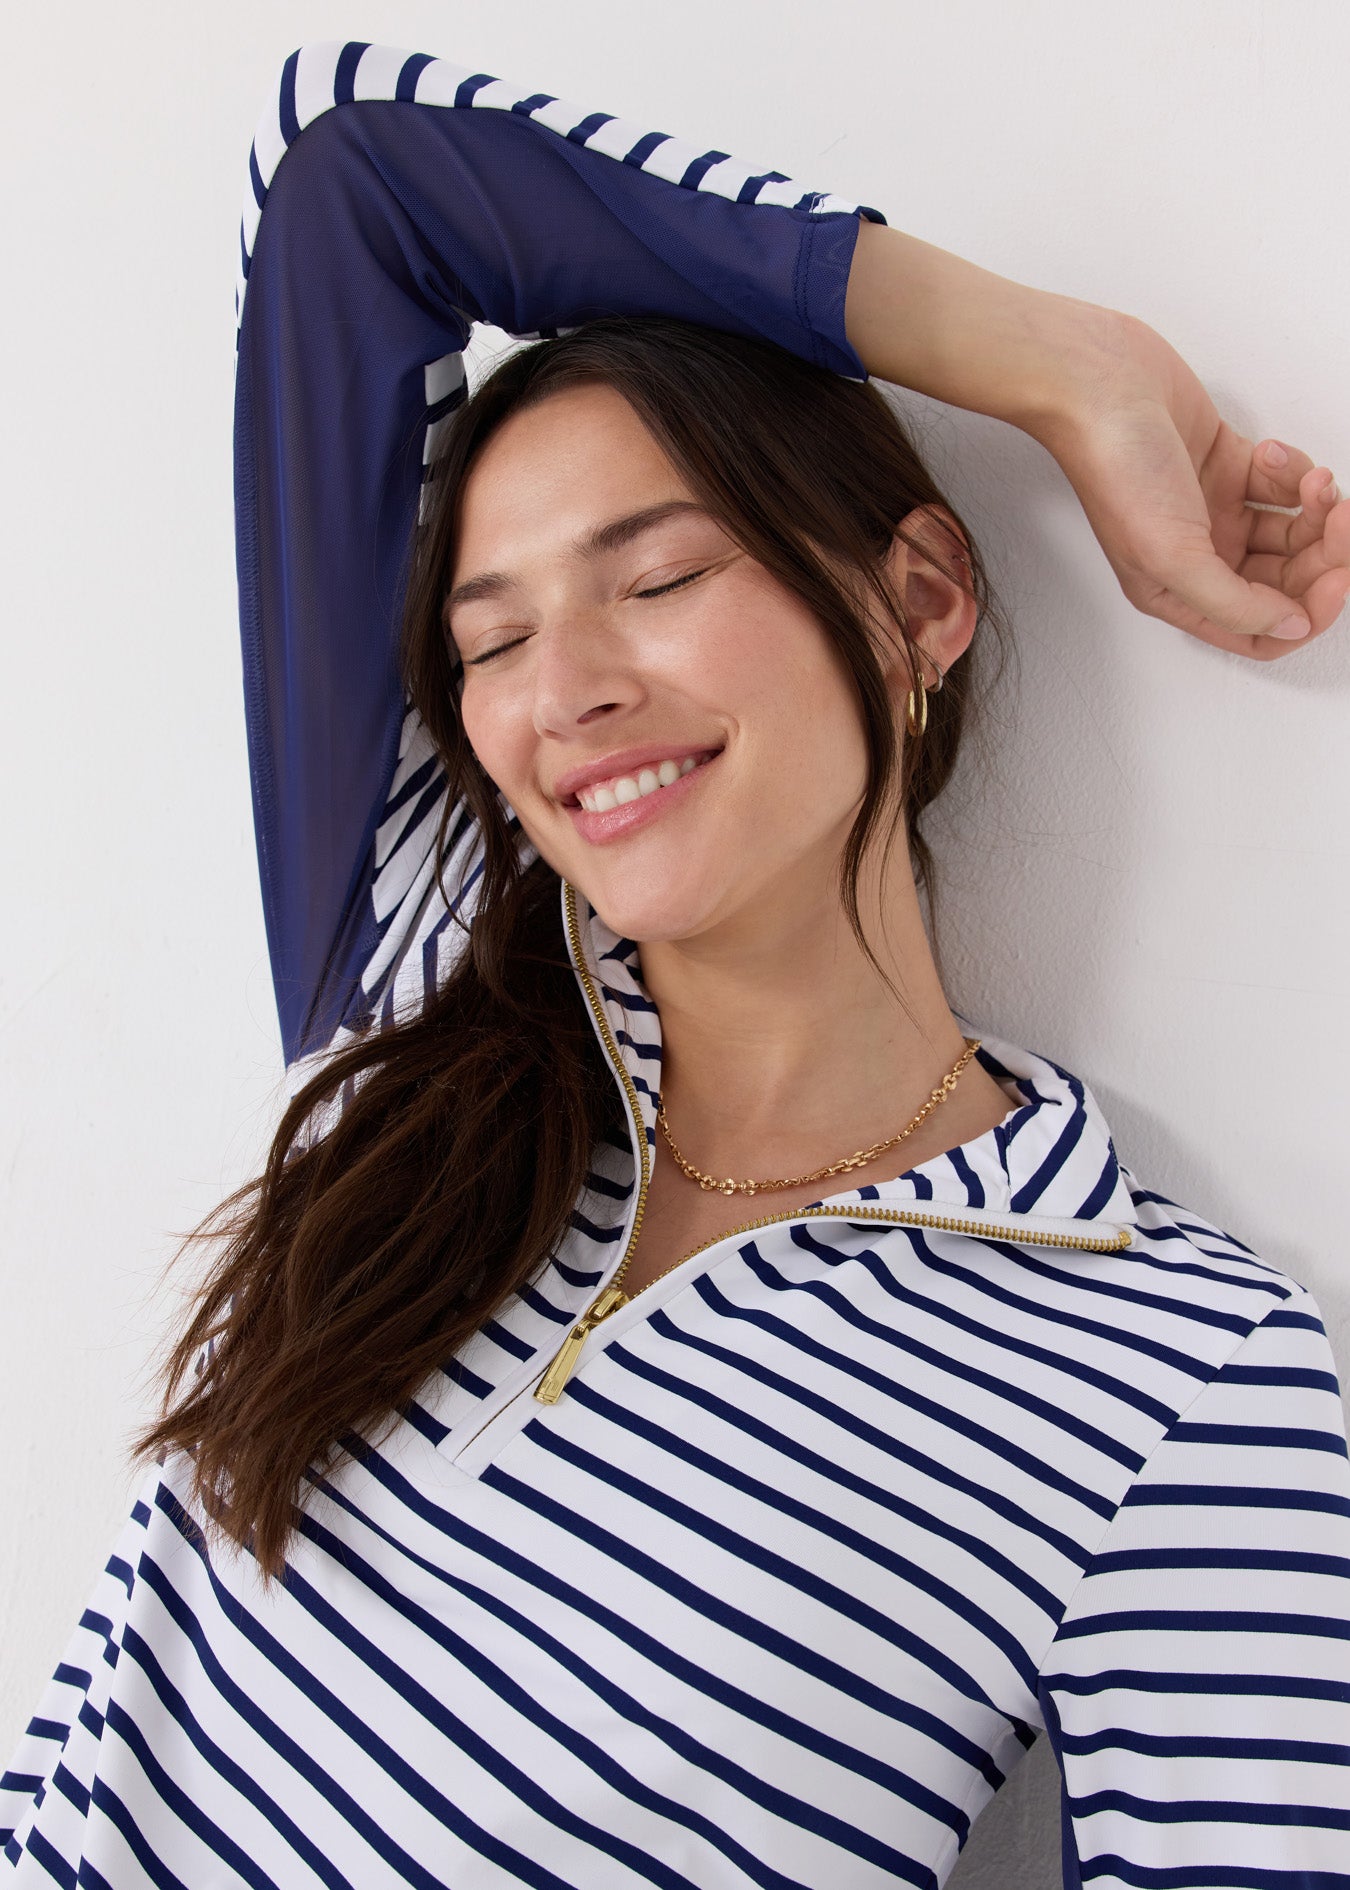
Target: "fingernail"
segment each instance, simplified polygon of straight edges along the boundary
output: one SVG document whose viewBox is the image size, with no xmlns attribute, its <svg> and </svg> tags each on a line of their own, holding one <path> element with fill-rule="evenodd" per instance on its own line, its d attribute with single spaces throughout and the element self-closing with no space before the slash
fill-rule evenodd
<svg viewBox="0 0 1350 1890">
<path fill-rule="evenodd" d="M 1272 637 L 1283 640 L 1295 640 L 1305 637 L 1311 626 L 1307 619 L 1296 616 L 1290 616 L 1268 632 Z"/>
<path fill-rule="evenodd" d="M 1340 502 L 1340 493 L 1337 481 L 1333 477 L 1324 489 L 1321 495 L 1323 502 L 1332 506 Z"/>
<path fill-rule="evenodd" d="M 1265 456 L 1268 464 L 1274 467 L 1282 467 L 1288 463 L 1289 456 L 1287 450 L 1277 442 L 1270 442 L 1265 449 Z"/>
</svg>

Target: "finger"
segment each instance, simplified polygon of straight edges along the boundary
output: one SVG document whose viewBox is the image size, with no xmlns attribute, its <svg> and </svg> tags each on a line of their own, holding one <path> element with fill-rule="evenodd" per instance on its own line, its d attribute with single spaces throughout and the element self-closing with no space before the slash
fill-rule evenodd
<svg viewBox="0 0 1350 1890">
<path fill-rule="evenodd" d="M 1221 632 L 1243 637 L 1272 636 L 1289 641 L 1304 641 L 1311 631 L 1324 629 L 1339 611 L 1346 573 L 1350 568 L 1350 505 L 1339 503 L 1322 512 L 1320 535 L 1308 536 L 1309 512 L 1318 505 L 1328 469 L 1311 468 L 1300 482 L 1299 495 L 1306 509 L 1298 517 L 1306 522 L 1304 532 L 1286 531 L 1286 542 L 1302 541 L 1303 549 L 1291 556 L 1279 553 L 1248 555 L 1236 570 L 1206 542 L 1179 548 L 1165 564 L 1154 567 L 1177 609 L 1192 614 L 1192 623 L 1171 617 L 1196 634 L 1202 622 Z M 1316 601 L 1320 614 L 1314 619 L 1309 600 Z M 1287 520 L 1290 529 L 1299 521 Z"/>
<path fill-rule="evenodd" d="M 1200 617 L 1166 593 L 1154 601 L 1149 611 L 1214 647 L 1259 661 L 1272 661 L 1304 647 L 1338 623 L 1350 599 L 1350 570 L 1339 566 L 1318 579 L 1301 600 L 1312 628 L 1299 640 L 1278 639 L 1264 634 L 1236 634 L 1219 623 Z"/>
<path fill-rule="evenodd" d="M 1301 481 L 1299 492 L 1300 509 L 1297 513 L 1253 511 L 1249 514 L 1248 537 L 1249 550 L 1257 553 L 1294 556 L 1323 537 L 1331 515 L 1342 501 L 1337 481 L 1325 467 L 1317 467 Z"/>
<path fill-rule="evenodd" d="M 1170 560 L 1168 566 L 1159 571 L 1158 604 L 1165 598 L 1171 608 L 1159 610 L 1157 603 L 1143 607 L 1198 635 L 1203 624 L 1219 634 L 1248 640 L 1273 634 L 1280 625 L 1298 626 L 1296 636 L 1306 637 L 1311 621 L 1304 606 L 1271 583 L 1258 579 L 1253 581 L 1234 570 L 1206 543 Z"/>
<path fill-rule="evenodd" d="M 1307 454 L 1285 442 L 1267 438 L 1258 443 L 1254 450 L 1248 478 L 1247 498 L 1268 504 L 1295 506 L 1300 505 L 1299 492 L 1301 482 L 1307 474 L 1315 469 L 1316 463 Z M 1272 457 L 1272 450 L 1284 458 Z"/>
<path fill-rule="evenodd" d="M 1269 552 L 1252 550 L 1237 564 L 1238 573 L 1245 581 L 1263 583 L 1281 591 L 1295 603 L 1300 601 L 1313 583 L 1330 571 L 1350 572 L 1350 501 L 1341 500 L 1326 511 L 1320 531 L 1313 535 L 1299 526 L 1305 515 L 1288 522 L 1293 528 L 1288 535 L 1290 550 L 1287 554 L 1279 549 Z"/>
</svg>

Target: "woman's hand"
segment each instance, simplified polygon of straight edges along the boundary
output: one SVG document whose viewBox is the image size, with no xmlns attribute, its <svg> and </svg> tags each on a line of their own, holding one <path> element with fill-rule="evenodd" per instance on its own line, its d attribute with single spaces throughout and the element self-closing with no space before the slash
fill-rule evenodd
<svg viewBox="0 0 1350 1890">
<path fill-rule="evenodd" d="M 1021 422 L 1059 460 L 1126 595 L 1136 607 L 1222 649 L 1266 661 L 1285 655 L 1331 626 L 1350 596 L 1350 499 L 1340 501 L 1334 476 L 1305 453 L 1268 438 L 1256 445 L 1225 423 L 1192 370 L 1160 335 L 1136 318 L 1084 304 L 1068 304 L 1079 313 L 1068 381 L 1074 391 L 1062 414 Z M 1301 508 L 1294 516 L 1251 509 L 1251 502 Z M 1281 635 L 1279 626 L 1288 620 L 1294 633 Z"/>
<path fill-rule="evenodd" d="M 868 373 L 952 404 L 1005 420 L 1037 438 L 1060 462 L 1128 599 L 1141 610 L 1220 648 L 1260 660 L 1286 655 L 1334 622 L 1350 590 L 1350 502 L 1328 503 L 1332 474 L 1301 451 L 1266 439 L 1258 447 L 1225 423 L 1193 372 L 1164 338 L 1132 315 L 1018 284 L 891 227 L 861 223 L 847 285 L 846 330 Z M 1296 516 L 1251 510 L 1250 502 L 1301 508 Z M 1273 634 L 1290 617 L 1303 631 L 1294 642 Z M 1289 455 L 1281 466 L 1270 462 L 1271 447 Z"/>
</svg>

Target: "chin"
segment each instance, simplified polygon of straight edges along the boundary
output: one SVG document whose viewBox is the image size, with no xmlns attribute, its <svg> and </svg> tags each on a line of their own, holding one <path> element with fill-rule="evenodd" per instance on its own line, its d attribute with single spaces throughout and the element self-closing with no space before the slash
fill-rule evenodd
<svg viewBox="0 0 1350 1890">
<path fill-rule="evenodd" d="M 567 875 L 596 909 L 603 922 L 619 936 L 641 944 L 680 940 L 702 931 L 715 920 L 714 903 L 706 889 L 684 893 L 670 886 L 646 893 L 632 885 L 587 884 L 582 878 Z"/>
</svg>

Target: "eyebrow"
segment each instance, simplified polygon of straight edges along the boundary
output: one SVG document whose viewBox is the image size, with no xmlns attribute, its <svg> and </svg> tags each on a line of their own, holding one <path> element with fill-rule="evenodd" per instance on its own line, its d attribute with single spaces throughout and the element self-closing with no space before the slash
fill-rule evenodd
<svg viewBox="0 0 1350 1890">
<path fill-rule="evenodd" d="M 693 514 L 710 517 L 705 507 L 688 500 L 671 500 L 653 505 L 610 521 L 585 533 L 574 542 L 574 550 L 583 557 L 595 557 L 620 549 L 643 533 L 678 515 Z M 443 618 L 447 618 L 456 606 L 498 597 L 511 588 L 514 581 L 505 573 L 488 572 L 476 575 L 455 586 L 448 595 L 442 608 Z"/>
</svg>

